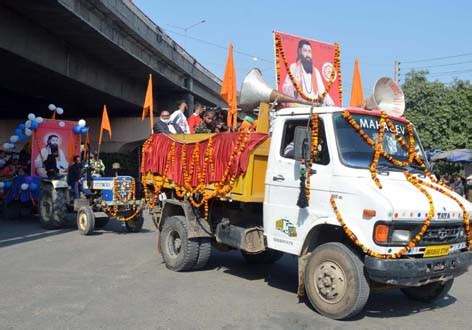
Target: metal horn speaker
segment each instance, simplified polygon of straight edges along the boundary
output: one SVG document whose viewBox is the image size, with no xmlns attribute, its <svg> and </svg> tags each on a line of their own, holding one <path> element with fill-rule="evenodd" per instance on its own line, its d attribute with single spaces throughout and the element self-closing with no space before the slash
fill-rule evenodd
<svg viewBox="0 0 472 330">
<path fill-rule="evenodd" d="M 404 94 L 402 90 L 398 84 L 392 79 L 387 77 L 382 77 L 376 81 L 373 91 L 373 95 L 366 100 L 366 108 L 371 110 L 372 109 L 377 109 L 385 112 L 389 115 L 395 116 L 399 117 L 402 116 L 405 109 L 405 101 Z"/>
<path fill-rule="evenodd" d="M 280 102 L 287 102 L 311 105 L 313 103 L 298 100 L 289 96 L 282 94 L 270 86 L 263 78 L 261 71 L 255 67 L 247 74 L 242 83 L 239 102 L 242 109 L 252 110 L 258 107 L 261 102 L 265 102 L 270 103 L 276 100 Z"/>
</svg>

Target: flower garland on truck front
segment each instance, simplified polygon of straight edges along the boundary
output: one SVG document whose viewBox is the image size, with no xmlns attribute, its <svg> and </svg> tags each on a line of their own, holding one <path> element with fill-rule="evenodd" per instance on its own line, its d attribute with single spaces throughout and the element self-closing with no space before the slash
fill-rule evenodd
<svg viewBox="0 0 472 330">
<path fill-rule="evenodd" d="M 432 196 L 428 193 L 424 187 L 432 189 L 450 198 L 456 202 L 463 212 L 463 217 L 464 229 L 466 236 L 466 245 L 469 251 L 472 245 L 470 219 L 465 207 L 457 198 L 452 195 L 452 189 L 443 183 L 439 181 L 428 171 L 424 162 L 415 150 L 415 144 L 413 126 L 409 121 L 406 126 L 408 137 L 408 144 L 400 134 L 393 123 L 385 112 L 381 112 L 381 117 L 378 134 L 377 143 L 364 131 L 347 110 L 342 113 L 343 117 L 363 139 L 366 143 L 374 149 L 374 156 L 369 168 L 371 172 L 371 176 L 379 189 L 383 188 L 378 180 L 376 168 L 380 155 L 396 166 L 406 167 L 414 163 L 420 165 L 426 176 L 434 183 L 442 187 L 436 186 L 412 175 L 407 171 L 404 172 L 406 179 L 425 195 L 430 206 L 429 210 L 420 231 L 411 239 L 409 243 L 396 253 L 388 254 L 380 254 L 366 247 L 347 226 L 339 211 L 334 196 L 331 196 L 330 201 L 337 219 L 348 237 L 365 253 L 373 257 L 388 259 L 394 259 L 402 256 L 414 247 L 419 242 L 429 226 L 434 213 L 434 208 Z M 408 157 L 406 161 L 401 161 L 396 159 L 385 151 L 382 146 L 383 133 L 385 129 L 385 123 L 403 149 L 408 152 Z"/>
</svg>

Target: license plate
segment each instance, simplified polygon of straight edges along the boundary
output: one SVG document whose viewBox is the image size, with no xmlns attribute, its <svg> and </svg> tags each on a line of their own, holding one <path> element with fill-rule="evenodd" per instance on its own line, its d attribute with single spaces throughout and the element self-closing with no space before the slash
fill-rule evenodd
<svg viewBox="0 0 472 330">
<path fill-rule="evenodd" d="M 450 246 L 451 245 L 440 245 L 438 246 L 432 246 L 426 247 L 423 256 L 424 258 L 433 257 L 435 257 L 447 255 L 449 254 Z"/>
</svg>

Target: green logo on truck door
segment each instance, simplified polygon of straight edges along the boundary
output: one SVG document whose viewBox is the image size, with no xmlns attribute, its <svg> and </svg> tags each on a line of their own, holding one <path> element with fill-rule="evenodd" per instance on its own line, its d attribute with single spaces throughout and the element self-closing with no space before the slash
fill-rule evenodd
<svg viewBox="0 0 472 330">
<path fill-rule="evenodd" d="M 286 219 L 280 219 L 275 221 L 275 228 L 280 231 L 281 231 L 291 237 L 296 237 L 297 235 L 296 227 L 288 220 Z"/>
</svg>

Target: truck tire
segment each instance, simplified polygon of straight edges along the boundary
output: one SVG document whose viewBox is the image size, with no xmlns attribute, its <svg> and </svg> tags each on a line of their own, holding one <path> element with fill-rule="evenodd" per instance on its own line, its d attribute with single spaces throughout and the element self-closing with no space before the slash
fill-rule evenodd
<svg viewBox="0 0 472 330">
<path fill-rule="evenodd" d="M 283 255 L 283 252 L 275 250 L 270 249 L 266 249 L 266 250 L 260 253 L 254 254 L 248 253 L 245 251 L 241 250 L 241 252 L 247 263 L 252 264 L 270 264 L 274 263 L 280 259 Z"/>
<path fill-rule="evenodd" d="M 102 217 L 104 218 L 95 218 L 95 228 L 102 228 L 106 226 L 109 221 L 109 218 L 108 218 Z"/>
<path fill-rule="evenodd" d="M 210 258 L 211 254 L 212 247 L 210 238 L 198 238 L 199 248 L 198 257 L 196 262 L 192 269 L 194 270 L 198 270 L 204 268 Z"/>
<path fill-rule="evenodd" d="M 176 272 L 191 270 L 196 264 L 198 259 L 200 246 L 198 241 L 190 239 L 188 237 L 187 225 L 184 216 L 176 215 L 166 219 L 160 233 L 160 250 L 167 268 Z"/>
<path fill-rule="evenodd" d="M 409 298 L 413 300 L 422 302 L 426 303 L 430 303 L 435 301 L 445 296 L 449 292 L 453 285 L 454 279 L 451 279 L 445 282 L 435 282 L 424 285 L 417 287 L 402 288 L 401 291 Z"/>
<path fill-rule="evenodd" d="M 79 232 L 83 235 L 88 235 L 92 233 L 94 229 L 95 225 L 95 217 L 93 213 L 93 211 L 90 206 L 84 206 L 80 207 L 77 213 L 77 225 Z"/>
<path fill-rule="evenodd" d="M 66 220 L 65 216 L 66 214 L 66 193 L 67 193 L 65 189 L 59 189 L 55 191 L 56 197 L 53 197 L 54 189 L 52 185 L 46 185 L 42 186 L 41 193 L 39 201 L 39 208 L 40 222 L 42 227 L 48 229 L 56 229 L 61 228 Z"/>
<path fill-rule="evenodd" d="M 337 242 L 331 242 L 319 246 L 315 249 L 310 257 L 305 270 L 305 286 L 308 298 L 316 311 L 323 315 L 333 319 L 346 319 L 354 316 L 362 310 L 368 299 L 370 291 L 369 285 L 364 273 L 364 265 L 358 256 L 346 246 Z"/>
<path fill-rule="evenodd" d="M 143 226 L 144 218 L 142 215 L 142 213 L 141 213 L 137 215 L 131 220 L 125 222 L 126 227 L 128 232 L 133 233 L 135 233 L 140 232 Z"/>
<path fill-rule="evenodd" d="M 4 215 L 5 219 L 10 220 L 16 220 L 20 218 L 21 216 L 21 202 L 18 200 L 11 200 L 8 204 L 4 204 Z"/>
</svg>

